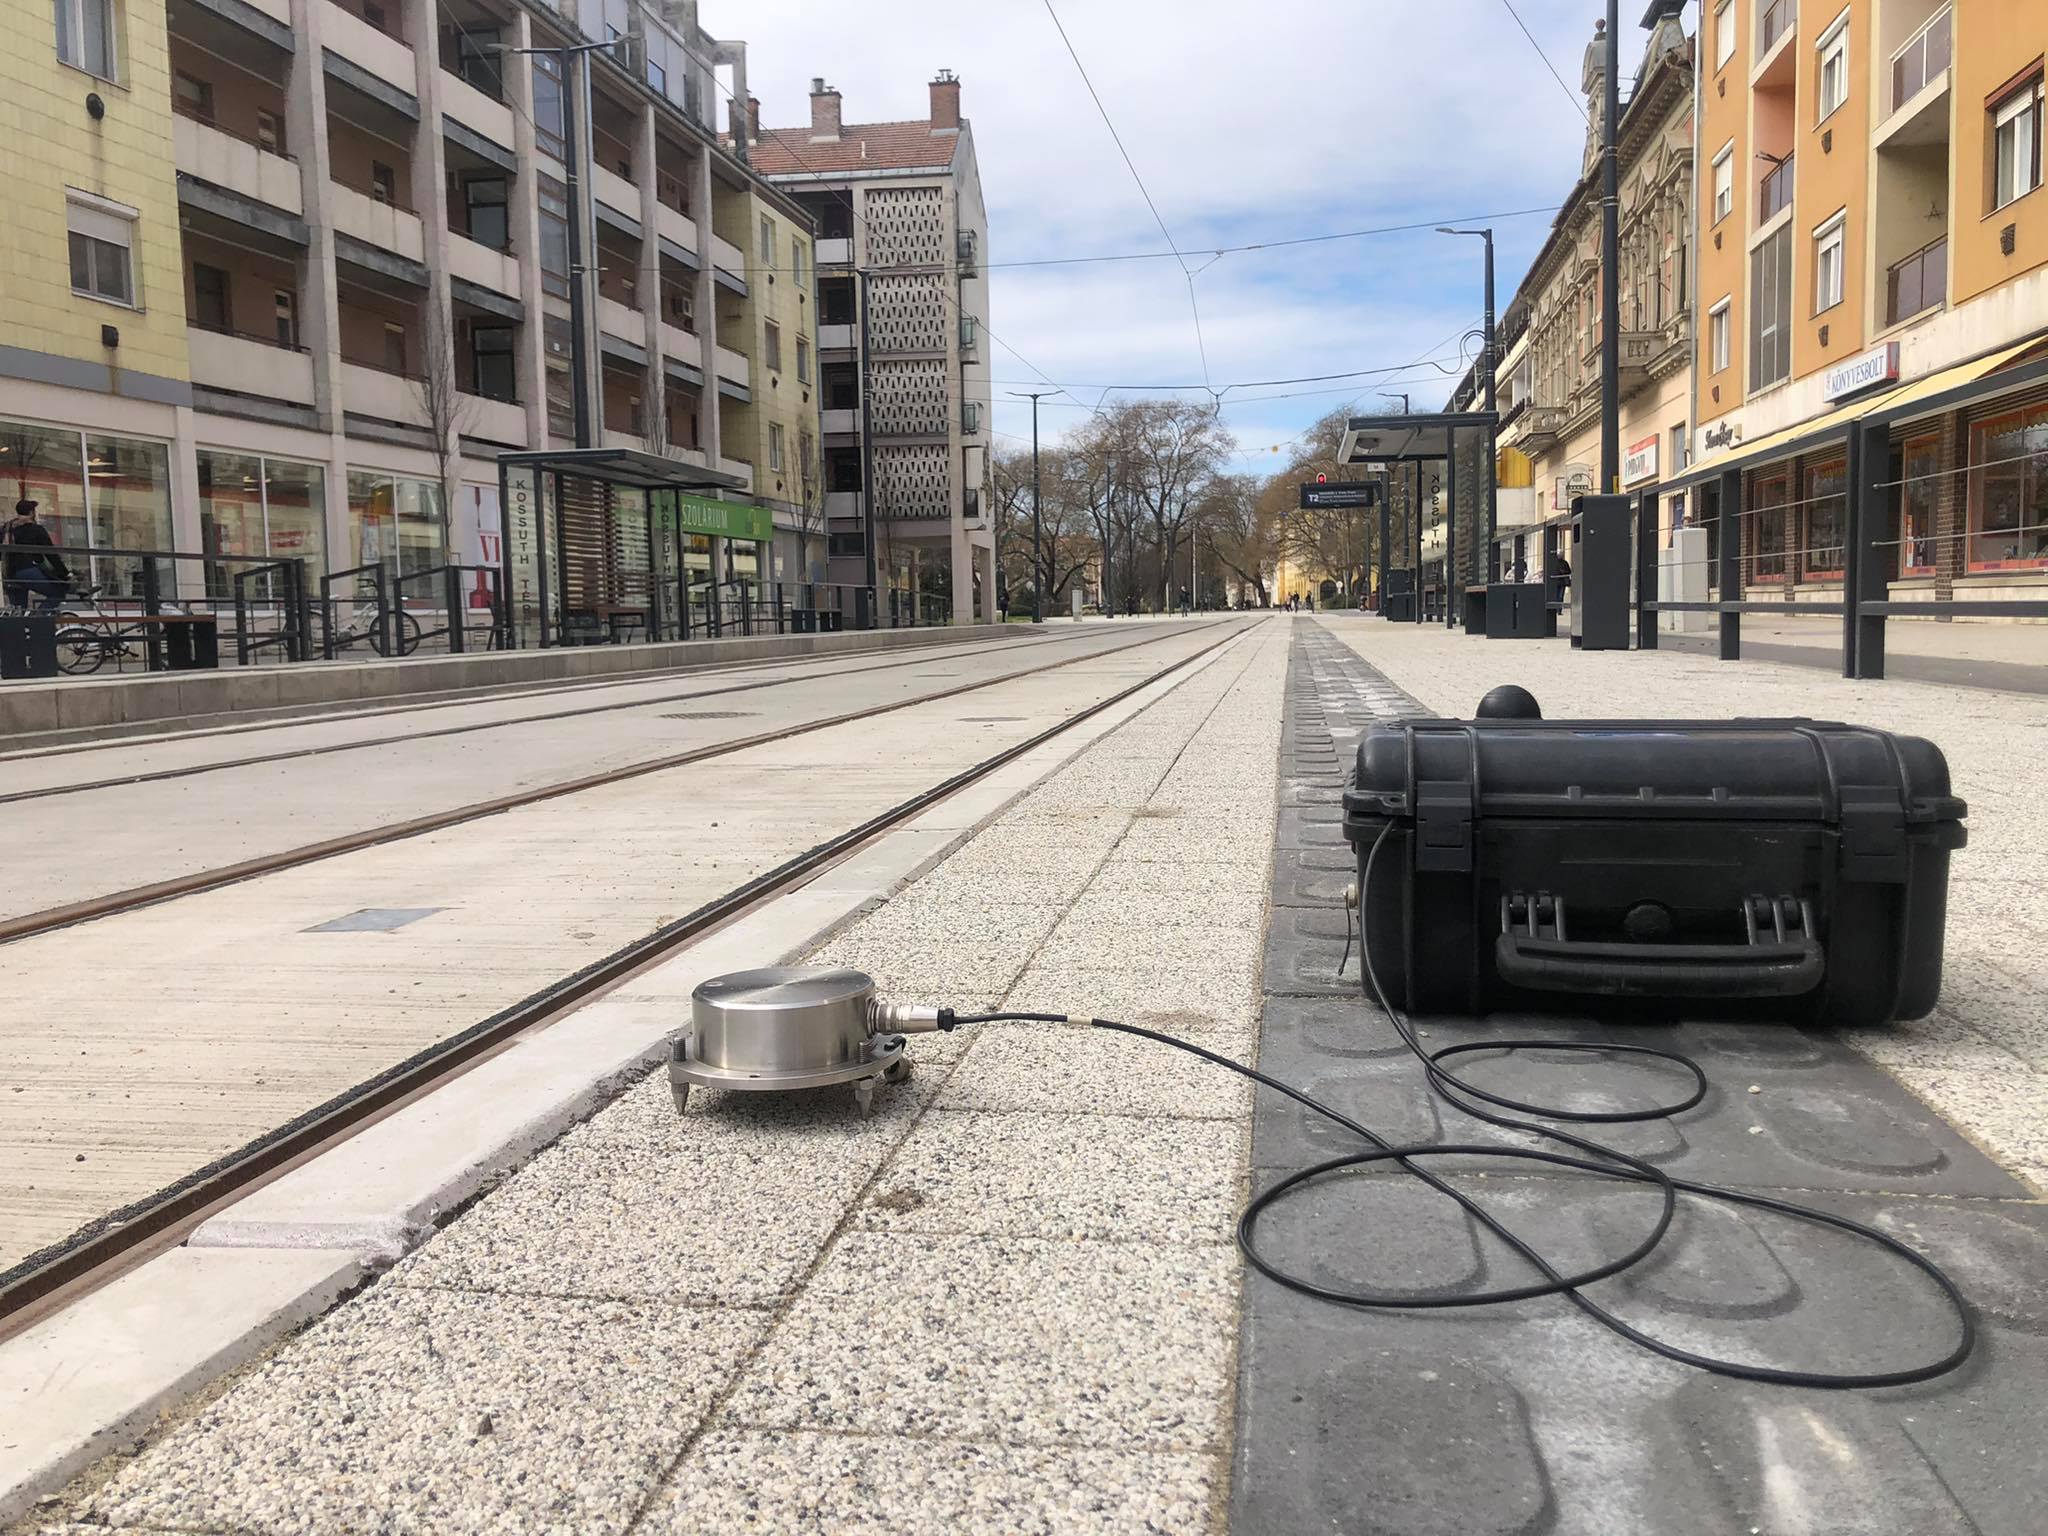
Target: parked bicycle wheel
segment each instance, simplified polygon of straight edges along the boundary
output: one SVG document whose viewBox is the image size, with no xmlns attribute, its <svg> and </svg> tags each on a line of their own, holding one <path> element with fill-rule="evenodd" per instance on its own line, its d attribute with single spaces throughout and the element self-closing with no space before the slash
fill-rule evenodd
<svg viewBox="0 0 2048 1536">
<path fill-rule="evenodd" d="M 108 647 L 102 636 L 93 629 L 81 627 L 58 630 L 55 639 L 59 670 L 67 675 L 84 675 L 97 671 L 105 660 Z"/>
<path fill-rule="evenodd" d="M 396 630 L 399 656 L 410 656 L 421 645 L 422 629 L 417 619 L 409 613 L 399 610 L 390 616 Z M 374 650 L 381 656 L 389 655 L 385 626 L 372 623 L 369 633 L 369 640 Z"/>
</svg>

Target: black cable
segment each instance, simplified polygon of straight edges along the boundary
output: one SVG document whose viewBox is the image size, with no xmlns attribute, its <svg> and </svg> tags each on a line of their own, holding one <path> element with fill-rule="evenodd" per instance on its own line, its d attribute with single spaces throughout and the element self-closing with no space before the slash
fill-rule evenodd
<svg viewBox="0 0 2048 1536">
<path fill-rule="evenodd" d="M 957 1024 L 997 1021 L 1076 1023 L 1143 1038 L 1184 1051 L 1264 1085 L 1361 1137 L 1375 1150 L 1336 1157 L 1290 1174 L 1246 1202 L 1235 1235 L 1248 1263 L 1287 1289 L 1346 1306 L 1393 1310 L 1463 1308 L 1562 1294 L 1601 1325 L 1659 1356 L 1718 1375 L 1775 1384 L 1840 1390 L 1908 1385 L 1933 1379 L 1959 1366 L 1975 1348 L 1975 1316 L 1955 1282 L 1933 1261 L 1887 1233 L 1855 1220 L 1794 1202 L 1672 1176 L 1644 1160 L 1551 1126 L 1494 1113 L 1476 1101 L 1548 1120 L 1583 1123 L 1638 1123 L 1679 1114 L 1703 1102 L 1709 1082 L 1699 1066 L 1681 1053 L 1649 1047 L 1548 1039 L 1514 1039 L 1458 1044 L 1431 1051 L 1421 1046 L 1410 1021 L 1392 1007 L 1376 973 L 1364 920 L 1371 877 L 1391 822 L 1370 847 L 1360 887 L 1359 935 L 1363 973 L 1374 1000 L 1426 1073 L 1430 1088 L 1451 1107 L 1490 1125 L 1555 1141 L 1587 1156 L 1493 1143 L 1391 1143 L 1366 1126 L 1300 1090 L 1244 1064 L 1172 1035 L 1108 1019 L 1008 1012 L 954 1017 Z M 1960 1335 L 1954 1348 L 1936 1361 L 1903 1369 L 1860 1373 L 1786 1369 L 1718 1358 L 1680 1347 L 1650 1335 L 1583 1294 L 1583 1287 L 1618 1274 L 1647 1258 L 1667 1236 L 1680 1192 L 1828 1227 L 1865 1239 L 1910 1264 L 1931 1279 L 1956 1313 Z M 1452 1200 L 1544 1276 L 1544 1281 L 1516 1287 L 1433 1296 L 1335 1289 L 1293 1274 L 1260 1251 L 1257 1221 L 1287 1196 L 1329 1174 L 1391 1161 Z M 1661 1196 L 1659 1213 L 1647 1236 L 1621 1257 L 1566 1275 L 1477 1202 L 1418 1163 L 1417 1159 L 1456 1155 L 1507 1158 L 1651 1185 Z M 1678 1102 L 1622 1111 L 1578 1111 L 1524 1103 L 1477 1088 L 1442 1066 L 1446 1058 L 1481 1050 L 1628 1054 L 1668 1061 L 1692 1074 L 1694 1090 Z"/>
</svg>

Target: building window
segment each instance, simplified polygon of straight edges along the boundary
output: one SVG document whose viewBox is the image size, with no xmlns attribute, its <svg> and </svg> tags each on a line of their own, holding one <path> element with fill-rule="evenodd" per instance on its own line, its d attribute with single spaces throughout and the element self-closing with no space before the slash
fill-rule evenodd
<svg viewBox="0 0 2048 1536">
<path fill-rule="evenodd" d="M 667 80 L 665 66 L 651 57 L 647 60 L 647 76 L 650 86 L 659 94 L 667 96 Z"/>
<path fill-rule="evenodd" d="M 2048 567 L 2048 404 L 1974 424 L 1971 429 L 1971 467 L 1969 475 L 1969 569 L 1976 572 Z"/>
<path fill-rule="evenodd" d="M 1940 494 L 1939 478 L 1940 460 L 1938 435 L 1930 433 L 1906 440 L 1902 450 L 1901 529 L 1901 571 L 1908 575 L 1930 575 L 1935 569 L 1934 539 L 1935 516 Z"/>
<path fill-rule="evenodd" d="M 472 358 L 475 393 L 485 398 L 505 402 L 516 402 L 515 327 L 508 325 L 479 325 L 473 326 L 471 334 Z"/>
<path fill-rule="evenodd" d="M 1841 579 L 1844 569 L 1844 531 L 1846 512 L 1846 460 L 1837 459 L 1807 470 L 1802 510 L 1801 571 L 1809 579 Z"/>
<path fill-rule="evenodd" d="M 797 236 L 792 236 L 792 276 L 800 289 L 807 289 L 809 285 L 809 252 L 802 238 Z"/>
<path fill-rule="evenodd" d="M 1713 160 L 1713 221 L 1717 223 L 1732 211 L 1733 177 L 1732 150 L 1732 140 Z"/>
<path fill-rule="evenodd" d="M 205 573 L 209 594 L 233 596 L 233 576 L 243 563 L 288 558 L 307 560 L 309 581 L 326 570 L 325 543 L 324 473 L 321 467 L 201 448 L 197 452 L 198 501 L 203 549 L 209 554 L 224 557 L 218 565 L 209 562 Z"/>
<path fill-rule="evenodd" d="M 0 421 L 0 466 L 9 507 L 18 496 L 38 501 L 40 519 L 57 545 L 105 550 L 166 550 L 172 548 L 169 452 L 162 443 L 92 434 L 12 419 Z M 142 596 L 144 560 L 138 557 L 98 554 L 69 562 L 83 578 L 106 586 L 110 595 Z M 158 590 L 168 593 L 174 583 L 169 561 L 156 562 Z"/>
<path fill-rule="evenodd" d="M 1783 471 L 1768 476 L 1752 478 L 1744 521 L 1742 552 L 1749 569 L 1748 582 L 1782 582 L 1785 574 L 1785 534 L 1786 506 L 1789 496 L 1789 475 Z"/>
<path fill-rule="evenodd" d="M 770 371 L 780 371 L 782 367 L 781 334 L 779 325 L 774 322 L 767 322 L 764 326 L 764 364 Z"/>
<path fill-rule="evenodd" d="M 115 80 L 115 46 L 116 26 L 112 0 L 54 0 L 58 57 L 62 62 L 109 81 Z"/>
<path fill-rule="evenodd" d="M 444 563 L 444 515 L 440 482 L 399 477 L 386 472 L 350 469 L 347 476 L 349 547 L 340 553 L 336 565 L 382 565 L 391 576 L 403 577 Z"/>
<path fill-rule="evenodd" d="M 796 342 L 796 369 L 799 382 L 807 385 L 811 379 L 811 365 L 810 344 L 808 339 L 800 336 Z"/>
<path fill-rule="evenodd" d="M 372 161 L 370 194 L 373 200 L 381 204 L 396 206 L 398 201 L 396 193 L 396 174 L 392 167 L 382 162 Z"/>
<path fill-rule="evenodd" d="M 256 136 L 259 147 L 272 154 L 283 156 L 287 155 L 285 126 L 282 119 L 268 110 L 258 109 L 256 116 Z"/>
<path fill-rule="evenodd" d="M 1734 55 L 1736 48 L 1736 14 L 1733 0 L 1721 0 L 1714 10 L 1714 30 L 1715 66 L 1717 70 L 1726 65 Z"/>
<path fill-rule="evenodd" d="M 784 466 L 784 429 L 782 425 L 772 422 L 769 426 L 769 469 L 780 472 Z"/>
<path fill-rule="evenodd" d="M 212 84 L 189 74 L 182 70 L 176 70 L 173 77 L 174 107 L 182 114 L 210 124 L 214 121 L 214 101 Z"/>
<path fill-rule="evenodd" d="M 2022 88 L 1992 106 L 1994 146 L 1993 209 L 2001 208 L 2034 189 L 2041 183 L 2043 82 L 2038 76 Z"/>
<path fill-rule="evenodd" d="M 1789 226 L 1780 228 L 1751 254 L 1749 390 L 1754 393 L 1783 381 L 1790 372 L 1790 323 L 1792 296 L 1792 232 Z"/>
<path fill-rule="evenodd" d="M 1842 105 L 1848 93 L 1849 81 L 1847 52 L 1849 15 L 1846 9 L 1822 35 L 1817 45 L 1818 120 L 1824 120 Z"/>
<path fill-rule="evenodd" d="M 386 321 L 384 328 L 384 368 L 387 372 L 403 375 L 407 370 L 407 333 L 403 326 Z"/>
<path fill-rule="evenodd" d="M 69 253 L 73 292 L 117 304 L 133 306 L 136 300 L 131 266 L 135 212 L 96 198 L 87 203 L 76 193 L 68 204 Z"/>
<path fill-rule="evenodd" d="M 1725 297 L 1709 311 L 1709 339 L 1710 371 L 1718 373 L 1727 369 L 1730 361 L 1731 321 L 1731 299 Z"/>
<path fill-rule="evenodd" d="M 774 265 L 776 252 L 776 235 L 774 222 L 770 217 L 763 215 L 760 220 L 759 239 L 759 258 L 763 269 L 772 271 Z"/>
<path fill-rule="evenodd" d="M 232 332 L 232 310 L 229 291 L 229 273 L 209 264 L 195 262 L 193 266 L 193 306 L 190 322 L 200 328 L 223 333 Z"/>
<path fill-rule="evenodd" d="M 533 116 L 537 147 L 544 153 L 558 160 L 564 156 L 565 140 L 564 96 L 559 60 L 547 54 L 531 55 Z"/>
<path fill-rule="evenodd" d="M 1845 213 L 1838 213 L 1816 231 L 1814 236 L 1815 314 L 1822 313 L 1840 304 L 1843 300 L 1845 255 Z"/>
<path fill-rule="evenodd" d="M 278 345 L 294 349 L 298 347 L 296 321 L 296 298 L 294 292 L 287 290 L 274 290 L 275 335 Z"/>
<path fill-rule="evenodd" d="M 1781 38 L 1790 34 L 1796 26 L 1796 0 L 1758 0 L 1755 48 L 1755 58 L 1760 61 L 1766 57 Z"/>
<path fill-rule="evenodd" d="M 538 182 L 539 239 L 543 289 L 546 293 L 562 298 L 569 297 L 568 225 L 567 221 L 568 207 L 566 186 L 543 175 Z"/>
</svg>

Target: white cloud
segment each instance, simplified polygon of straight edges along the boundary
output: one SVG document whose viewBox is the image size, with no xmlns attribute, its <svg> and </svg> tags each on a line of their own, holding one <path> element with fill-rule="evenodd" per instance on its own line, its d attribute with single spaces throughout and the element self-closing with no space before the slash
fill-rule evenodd
<svg viewBox="0 0 2048 1536">
<path fill-rule="evenodd" d="M 1586 129 L 1497 0 L 1265 0 L 1255 8 L 1213 0 L 1053 0 L 1075 48 L 1176 240 L 1186 249 L 1554 204 L 1577 176 Z M 807 122 L 810 78 L 821 75 L 842 91 L 847 122 L 925 117 L 928 79 L 942 66 L 960 75 L 989 208 L 993 333 L 1060 383 L 1190 382 L 1202 377 L 1184 279 L 1173 261 L 1003 269 L 1002 261 L 1163 247 L 1158 230 L 1040 0 L 946 0 L 703 0 L 704 26 L 747 42 L 749 81 L 770 127 Z M 1422 233 L 1226 257 L 1197 279 L 1211 377 L 1217 382 L 1320 374 L 1407 363 L 1479 318 L 1478 245 Z M 1564 78 L 1576 84 L 1591 16 L 1565 0 L 1519 0 L 1518 8 Z M 1297 430 L 1347 397 L 1331 395 L 1231 408 L 1226 417 L 1248 447 Z M 1500 303 L 1543 237 L 1547 217 L 1500 222 Z M 996 383 L 998 430 L 1028 434 L 1029 404 L 1008 401 Z M 984 365 L 997 380 L 1030 379 L 1034 371 L 997 344 Z M 1410 386 L 1417 408 L 1440 403 L 1448 385 L 1431 378 Z M 1083 413 L 1053 409 L 1041 423 L 1048 432 Z"/>
</svg>

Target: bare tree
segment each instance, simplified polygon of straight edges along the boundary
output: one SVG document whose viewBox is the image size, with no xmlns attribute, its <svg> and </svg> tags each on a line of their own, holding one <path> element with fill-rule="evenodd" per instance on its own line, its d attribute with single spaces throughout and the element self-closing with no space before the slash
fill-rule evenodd
<svg viewBox="0 0 2048 1536">
<path fill-rule="evenodd" d="M 821 464 L 811 427 L 806 424 L 799 428 L 797 495 L 794 514 L 800 579 L 808 583 L 814 579 L 810 553 L 813 542 L 824 538 L 826 526 L 825 506 Z"/>
<path fill-rule="evenodd" d="M 472 423 L 476 402 L 462 391 L 454 357 L 452 332 L 446 308 L 430 299 L 427 304 L 422 371 L 412 382 L 417 404 L 426 420 L 442 493 L 442 547 L 447 550 L 451 511 L 459 494 L 460 436 Z"/>
<path fill-rule="evenodd" d="M 1120 478 L 1138 511 L 1150 522 L 1159 563 L 1158 575 L 1161 611 L 1171 611 L 1177 552 L 1187 532 L 1190 512 L 1212 478 L 1220 472 L 1228 453 L 1228 436 L 1214 411 L 1189 401 L 1135 401 L 1109 414 L 1125 472 Z"/>
<path fill-rule="evenodd" d="M 1253 590 L 1260 608 L 1270 605 L 1270 587 L 1280 555 L 1280 524 L 1262 500 L 1262 483 L 1253 475 L 1218 476 L 1205 494 L 1198 515 L 1217 561 Z"/>
</svg>

